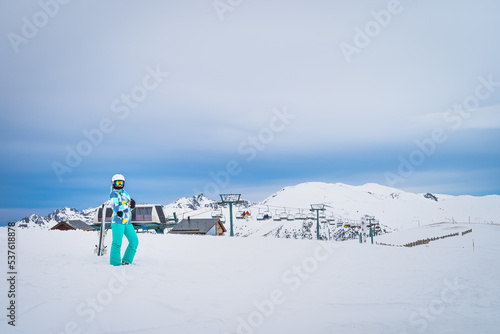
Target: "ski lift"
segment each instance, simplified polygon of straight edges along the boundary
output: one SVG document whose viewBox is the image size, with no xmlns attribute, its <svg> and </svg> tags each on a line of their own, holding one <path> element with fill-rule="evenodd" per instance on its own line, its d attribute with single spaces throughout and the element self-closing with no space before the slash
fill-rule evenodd
<svg viewBox="0 0 500 334">
<path fill-rule="evenodd" d="M 259 211 L 259 215 L 257 216 L 257 220 L 264 221 L 264 220 L 268 220 L 272 218 L 272 215 L 270 211 L 268 206 L 267 211 L 266 211 L 261 214 L 260 213 L 260 208 Z"/>
<path fill-rule="evenodd" d="M 267 207 L 267 210 L 262 213 L 260 213 L 260 208 L 259 210 L 259 214 L 257 216 L 257 220 L 261 220 L 259 221 L 271 219 L 274 216 L 270 214 L 272 213 L 270 212 L 269 211 L 269 207 Z"/>
<path fill-rule="evenodd" d="M 237 213 L 237 214 L 236 218 L 239 219 L 245 219 L 251 216 L 251 211 L 249 210 L 239 210 Z"/>
<path fill-rule="evenodd" d="M 326 215 L 325 211 L 320 211 L 319 214 L 319 218 L 322 219 L 326 219 Z"/>
<path fill-rule="evenodd" d="M 316 219 L 316 216 L 314 212 L 309 212 L 306 217 L 308 219 Z"/>
<path fill-rule="evenodd" d="M 221 218 L 222 216 L 222 210 L 223 209 L 219 208 L 212 211 L 212 218 L 217 219 L 217 218 Z"/>
<path fill-rule="evenodd" d="M 274 217 L 274 219 L 272 220 L 277 221 L 281 221 L 281 216 L 277 211 L 276 209 Z"/>
<path fill-rule="evenodd" d="M 289 213 L 287 217 L 287 221 L 294 221 L 295 219 L 295 215 L 291 213 Z"/>
<path fill-rule="evenodd" d="M 280 220 L 287 220 L 288 218 L 288 212 L 287 214 L 286 209 L 283 210 L 285 211 L 280 212 L 279 217 L 280 215 Z"/>
<path fill-rule="evenodd" d="M 264 215 L 265 214 L 261 213 L 261 209 L 259 209 L 259 211 L 256 217 L 257 221 L 261 221 L 264 220 Z"/>
</svg>

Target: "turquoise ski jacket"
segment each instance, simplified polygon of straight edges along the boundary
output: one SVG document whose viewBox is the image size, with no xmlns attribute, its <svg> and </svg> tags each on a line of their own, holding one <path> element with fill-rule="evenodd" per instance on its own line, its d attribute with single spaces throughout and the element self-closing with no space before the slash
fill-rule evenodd
<svg viewBox="0 0 500 334">
<path fill-rule="evenodd" d="M 111 207 L 113 211 L 111 222 L 121 224 L 131 224 L 132 216 L 132 210 L 129 206 L 129 202 L 131 199 L 128 193 L 124 189 L 118 190 L 112 188 L 109 196 Z M 121 218 L 116 213 L 120 211 L 124 213 Z"/>
</svg>

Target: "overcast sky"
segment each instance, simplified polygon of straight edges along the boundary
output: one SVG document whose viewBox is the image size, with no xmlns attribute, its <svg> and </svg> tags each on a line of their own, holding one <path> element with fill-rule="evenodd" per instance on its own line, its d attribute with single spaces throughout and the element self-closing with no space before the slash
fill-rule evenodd
<svg viewBox="0 0 500 334">
<path fill-rule="evenodd" d="M 122 172 L 126 178 L 126 188 L 136 201 L 166 204 L 178 198 L 203 192 L 215 200 L 219 193 L 236 192 L 256 202 L 285 186 L 311 181 L 340 182 L 357 185 L 372 182 L 416 192 L 483 195 L 500 193 L 500 84 L 499 1 L 440 1 L 420 0 L 382 1 L 202 0 L 180 1 L 74 1 L 39 0 L 0 2 L 0 151 L 2 155 L 0 221 L 16 220 L 34 212 L 44 214 L 67 205 L 80 209 L 96 206 L 107 200 L 111 175 Z"/>
</svg>

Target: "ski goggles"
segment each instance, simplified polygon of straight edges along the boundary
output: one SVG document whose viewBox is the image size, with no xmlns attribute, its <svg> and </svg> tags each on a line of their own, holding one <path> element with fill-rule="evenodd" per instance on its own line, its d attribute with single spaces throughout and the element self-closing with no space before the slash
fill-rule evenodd
<svg viewBox="0 0 500 334">
<path fill-rule="evenodd" d="M 124 181 L 122 180 L 116 180 L 115 182 L 114 180 L 114 184 L 115 186 L 119 186 L 123 187 L 124 185 Z"/>
</svg>

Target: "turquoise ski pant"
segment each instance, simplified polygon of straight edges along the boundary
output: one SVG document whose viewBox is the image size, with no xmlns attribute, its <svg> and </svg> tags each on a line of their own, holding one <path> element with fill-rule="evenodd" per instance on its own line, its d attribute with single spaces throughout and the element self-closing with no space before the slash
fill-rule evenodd
<svg viewBox="0 0 500 334">
<path fill-rule="evenodd" d="M 134 228 L 132 224 L 125 224 L 111 223 L 113 241 L 112 242 L 110 256 L 110 264 L 116 266 L 120 266 L 123 261 L 128 263 L 132 263 L 138 246 L 138 238 Z M 127 239 L 129 243 L 125 251 L 123 258 L 121 258 L 121 247 L 124 234 Z"/>
</svg>

